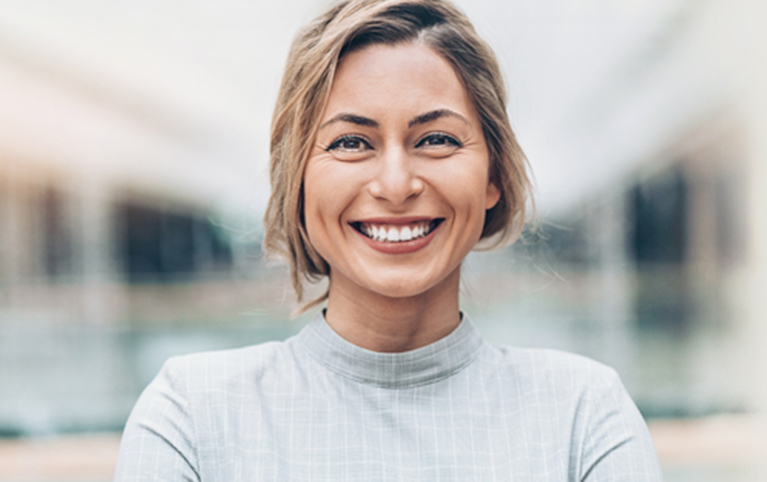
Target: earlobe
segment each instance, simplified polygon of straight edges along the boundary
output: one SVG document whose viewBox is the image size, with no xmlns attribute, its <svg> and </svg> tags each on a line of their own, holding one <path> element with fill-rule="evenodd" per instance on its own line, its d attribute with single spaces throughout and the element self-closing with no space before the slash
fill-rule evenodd
<svg viewBox="0 0 767 482">
<path fill-rule="evenodd" d="M 496 205 L 500 199 L 501 195 L 501 191 L 495 183 L 491 181 L 492 182 L 488 182 L 486 193 L 486 210 L 492 209 Z"/>
</svg>

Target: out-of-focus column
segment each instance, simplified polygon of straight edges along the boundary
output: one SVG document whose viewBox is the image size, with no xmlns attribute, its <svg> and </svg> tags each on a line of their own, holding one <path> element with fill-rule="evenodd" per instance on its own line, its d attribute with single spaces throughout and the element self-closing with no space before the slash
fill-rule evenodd
<svg viewBox="0 0 767 482">
<path fill-rule="evenodd" d="M 748 146 L 749 168 L 749 202 L 747 208 L 749 212 L 749 246 L 747 286 L 747 314 L 746 339 L 749 340 L 748 353 L 742 370 L 748 374 L 749 384 L 752 390 L 752 403 L 761 413 L 761 452 L 760 480 L 767 480 L 767 206 L 767 148 L 767 97 L 763 92 L 751 98 L 753 102 L 749 121 L 750 127 Z M 767 86 L 767 77 L 763 81 Z"/>
<path fill-rule="evenodd" d="M 608 189 L 603 192 L 598 201 L 598 207 L 590 221 L 595 243 L 594 250 L 597 257 L 599 280 L 596 285 L 600 294 L 594 298 L 597 304 L 595 314 L 603 333 L 602 340 L 602 351 L 607 362 L 623 376 L 629 384 L 634 375 L 631 371 L 633 364 L 632 345 L 630 335 L 632 313 L 631 290 L 629 275 L 627 270 L 626 235 L 626 201 L 623 189 Z"/>
<path fill-rule="evenodd" d="M 742 9 L 740 15 L 742 31 L 734 33 L 743 51 L 734 53 L 738 63 L 734 67 L 734 76 L 739 88 L 743 90 L 743 102 L 746 113 L 748 134 L 747 145 L 748 171 L 748 206 L 743 207 L 748 211 L 749 228 L 747 292 L 747 338 L 750 343 L 749 352 L 751 363 L 742 369 L 748 370 L 754 405 L 760 412 L 761 430 L 761 453 L 758 480 L 767 480 L 767 90 L 767 66 L 764 61 L 767 56 L 767 33 L 762 26 L 767 14 L 767 5 L 758 0 L 747 2 L 748 8 Z"/>
<path fill-rule="evenodd" d="M 767 480 L 767 93 L 763 90 L 767 82 L 767 76 L 763 70 L 759 75 L 761 87 L 754 90 L 753 105 L 753 125 L 751 130 L 750 151 L 750 202 L 752 269 L 749 298 L 750 302 L 749 317 L 749 329 L 752 333 L 754 360 L 755 367 L 753 381 L 754 395 L 762 416 L 762 463 L 760 475 L 762 480 Z M 767 45 L 767 36 L 761 40 L 762 45 Z M 760 53 L 760 58 L 765 58 L 766 53 L 763 49 Z"/>
<path fill-rule="evenodd" d="M 7 160 L 3 158 L 3 154 L 0 152 L 0 310 L 7 308 L 9 303 L 10 273 L 10 268 L 12 261 L 10 253 L 10 239 L 8 235 L 8 231 L 10 227 L 10 206 L 11 200 L 9 190 L 9 164 Z"/>
<path fill-rule="evenodd" d="M 123 300 L 117 260 L 115 258 L 116 227 L 112 215 L 112 200 L 107 186 L 99 180 L 86 175 L 81 179 L 81 248 L 83 280 L 83 321 L 89 324 L 111 324 L 119 321 L 123 312 Z"/>
<path fill-rule="evenodd" d="M 740 207 L 745 217 L 747 227 L 742 271 L 738 275 L 738 290 L 736 295 L 737 319 L 738 340 L 736 348 L 740 353 L 737 370 L 730 375 L 743 385 L 749 397 L 746 408 L 757 412 L 760 457 L 756 459 L 758 464 L 751 480 L 760 481 L 767 480 L 767 92 L 767 66 L 764 61 L 767 56 L 767 32 L 764 28 L 764 20 L 767 16 L 767 4 L 761 0 L 741 0 L 737 2 L 716 0 L 709 3 L 705 44 L 700 45 L 703 60 L 718 69 L 731 92 L 731 98 L 743 125 L 746 174 L 745 201 Z"/>
<path fill-rule="evenodd" d="M 32 185 L 13 161 L 5 165 L 5 203 L 3 217 L 3 241 L 5 246 L 2 254 L 5 258 L 3 263 L 5 291 L 4 302 L 10 309 L 20 309 L 24 306 L 41 306 L 40 291 L 31 288 L 40 281 L 42 274 L 42 242 L 36 185 Z"/>
</svg>

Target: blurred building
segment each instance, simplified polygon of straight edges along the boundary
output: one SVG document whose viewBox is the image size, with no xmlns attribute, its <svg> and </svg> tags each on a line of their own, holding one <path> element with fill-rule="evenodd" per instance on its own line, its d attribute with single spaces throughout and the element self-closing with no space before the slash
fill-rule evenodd
<svg viewBox="0 0 767 482">
<path fill-rule="evenodd" d="M 0 44 L 0 329 L 0 433 L 38 433 L 101 428 L 118 429 L 149 373 L 135 377 L 135 342 L 141 326 L 230 316 L 251 307 L 253 285 L 260 272 L 259 233 L 221 210 L 216 192 L 204 184 L 217 157 L 210 150 L 204 123 L 195 124 L 160 103 L 130 95 L 113 85 L 95 83 L 69 66 L 38 57 L 20 55 L 15 44 Z M 230 289 L 237 280 L 244 285 L 239 289 Z"/>
<path fill-rule="evenodd" d="M 744 275 L 749 271 L 749 224 L 747 218 L 747 164 L 744 154 L 742 124 L 717 117 L 712 123 L 699 125 L 634 168 L 633 172 L 613 185 L 591 194 L 572 208 L 549 220 L 540 228 L 547 245 L 546 262 L 579 291 L 586 303 L 580 315 L 602 325 L 601 334 L 615 333 L 604 339 L 598 352 L 607 362 L 621 368 L 646 416 L 685 417 L 751 410 L 749 385 L 743 377 L 733 376 L 745 361 L 741 350 L 745 312 Z"/>
<path fill-rule="evenodd" d="M 530 159 L 535 173 L 537 153 L 556 157 L 560 162 L 541 184 L 540 222 L 504 257 L 478 255 L 470 266 L 466 297 L 487 321 L 486 330 L 499 342 L 536 346 L 551 346 L 586 354 L 617 368 L 646 417 L 695 417 L 723 413 L 761 413 L 767 406 L 762 382 L 767 374 L 764 352 L 767 284 L 765 266 L 767 204 L 766 149 L 767 106 L 763 87 L 767 70 L 758 60 L 766 57 L 767 41 L 754 19 L 763 17 L 764 9 L 755 2 L 740 2 L 737 8 L 724 2 L 681 2 L 602 76 L 596 90 L 588 91 L 561 116 L 567 124 L 548 137 L 547 148 L 533 145 Z"/>
</svg>

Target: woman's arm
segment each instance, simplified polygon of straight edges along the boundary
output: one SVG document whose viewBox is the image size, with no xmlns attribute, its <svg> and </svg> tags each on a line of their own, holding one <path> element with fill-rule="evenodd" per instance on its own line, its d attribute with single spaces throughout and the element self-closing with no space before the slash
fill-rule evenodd
<svg viewBox="0 0 767 482">
<path fill-rule="evenodd" d="M 122 437 L 114 482 L 154 482 L 179 481 L 200 482 L 197 454 L 195 446 L 195 428 L 189 405 L 184 374 L 185 373 L 183 359 L 170 359 L 164 366 L 158 375 L 145 390 L 140 397 L 131 414 Z"/>
</svg>

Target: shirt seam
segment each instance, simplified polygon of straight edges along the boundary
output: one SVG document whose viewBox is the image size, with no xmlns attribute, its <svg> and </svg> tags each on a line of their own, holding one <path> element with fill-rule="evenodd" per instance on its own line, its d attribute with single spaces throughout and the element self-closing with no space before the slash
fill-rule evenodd
<svg viewBox="0 0 767 482">
<path fill-rule="evenodd" d="M 325 363 L 311 350 L 307 350 L 310 357 L 314 362 L 329 371 L 345 378 L 361 384 L 390 390 L 407 389 L 430 385 L 444 380 L 453 376 L 462 371 L 476 360 L 483 347 L 481 343 L 477 350 L 467 358 L 465 362 L 457 366 L 443 375 L 435 378 L 431 378 L 418 382 L 408 383 L 401 385 L 394 383 L 384 383 L 372 381 L 352 374 L 339 369 L 332 365 Z"/>
</svg>

